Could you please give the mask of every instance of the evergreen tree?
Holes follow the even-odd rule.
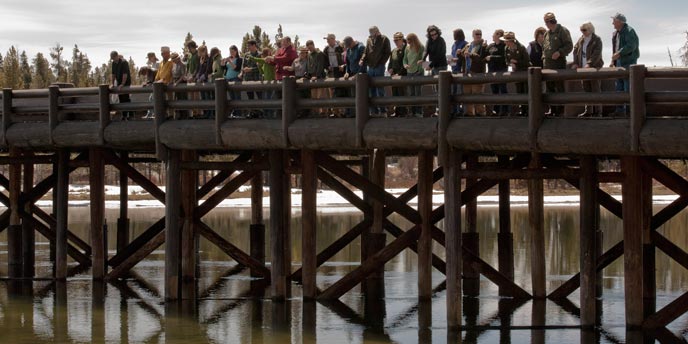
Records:
[[[189,32],[188,32],[185,38],[183,46],[183,52],[182,56],[187,56],[185,55],[189,54],[188,43],[193,40],[193,35]]]
[[[18,53],[15,47],[11,46],[6,55],[3,64],[3,88],[21,89],[23,86],[23,82],[21,77],[20,62],[20,58]]]
[[[0,56],[0,86],[2,86],[4,85],[3,80],[3,58],[1,53]]]
[[[49,61],[45,58],[43,54],[39,52],[36,56],[32,61],[33,65],[32,70],[33,68],[32,88],[47,88],[52,82],[54,77],[51,70]]]
[[[21,77],[24,89],[30,89],[32,82],[32,70],[29,64],[28,57],[25,51],[22,51],[20,58],[20,65]]]
[[[251,33],[246,33],[242,41],[241,52],[248,52],[247,43],[251,39],[255,40],[260,51],[264,47],[272,48],[270,41],[270,37],[267,33],[263,31],[261,27],[257,25],[255,25]]]
[[[137,85],[142,83],[138,80],[138,75],[136,66],[134,60],[130,57],[129,56],[128,62],[130,74],[129,73],[131,80],[132,85]]]
[[[50,56],[53,61],[51,64],[51,66],[56,77],[56,81],[61,82],[67,82],[68,78],[68,69],[67,62],[62,58],[62,54],[64,49],[60,44],[61,43],[56,43],[56,45],[50,49]]]

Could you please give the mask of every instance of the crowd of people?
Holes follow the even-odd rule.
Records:
[[[366,73],[370,76],[409,76],[436,75],[449,69],[455,74],[472,75],[489,72],[523,71],[532,66],[548,69],[587,68],[600,68],[604,66],[602,58],[603,43],[591,22],[580,24],[581,37],[574,43],[568,29],[559,23],[554,13],[548,12],[543,16],[544,26],[534,30],[534,40],[524,46],[512,32],[499,29],[493,33],[488,43],[480,29],[473,29],[468,41],[462,28],[453,30],[453,43],[448,51],[441,29],[434,25],[427,26],[425,46],[416,33],[395,32],[391,40],[375,26],[369,28],[369,36],[364,44],[347,35],[340,43],[334,34],[325,35],[326,44],[321,51],[311,39],[297,49],[288,35],[277,42],[275,51],[268,47],[260,48],[255,40],[247,41],[247,51],[241,54],[236,46],[230,46],[227,57],[223,57],[218,47],[198,46],[193,40],[186,44],[187,53],[181,55],[164,46],[160,48],[161,62],[153,52],[148,53],[146,65],[138,71],[148,85],[159,81],[167,85],[194,84],[208,84],[220,79],[230,82],[243,81],[280,81],[287,77],[317,81],[327,78],[355,78],[358,73]],[[638,37],[623,14],[613,15],[612,60],[609,66],[627,68],[637,62],[639,56]],[[452,116],[526,115],[528,110],[524,105],[517,108],[506,105],[456,104],[452,107]],[[112,64],[112,88],[131,86],[128,63],[114,50],[111,54]],[[378,107],[370,107],[370,116],[423,116],[422,108],[398,106],[391,110]],[[300,90],[300,96],[305,98],[352,97],[350,88]],[[485,84],[454,84],[452,94],[483,94],[486,88]],[[346,117],[353,117],[351,109],[316,109],[303,115]],[[193,99],[214,100],[214,92],[175,92],[173,96],[179,100]],[[415,85],[407,87],[392,87],[392,96],[420,96],[422,87]],[[255,111],[243,112],[235,110],[229,115],[237,117],[276,117],[276,111]],[[245,92],[248,99],[280,99],[281,92]],[[194,117],[211,118],[215,115],[213,109],[195,112],[181,111],[179,115],[183,118]],[[584,80],[582,85],[585,92],[600,92],[600,81]],[[547,81],[546,92],[564,92],[564,81]],[[603,114],[600,106],[587,105],[581,117]],[[508,92],[506,84],[494,83],[489,86],[492,94],[504,94]],[[551,105],[546,115],[551,116],[563,115],[563,106]],[[374,86],[370,91],[370,97],[385,97],[385,88]],[[627,92],[629,84],[627,79],[618,79],[615,90]],[[516,93],[527,93],[526,83],[516,83]],[[129,94],[119,92],[119,102],[130,102]],[[241,99],[240,92],[232,91],[228,93],[229,99]],[[616,112],[623,115],[627,112],[626,106],[618,106]],[[126,112],[121,115],[125,121],[134,114]],[[152,118],[154,113],[150,112],[143,118]],[[572,62],[566,59],[572,54]]]

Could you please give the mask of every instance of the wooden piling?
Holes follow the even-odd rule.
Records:
[[[197,201],[198,171],[194,170],[183,170],[181,173],[181,204],[183,216],[181,234],[181,279],[182,283],[181,294],[182,299],[187,300],[194,300],[196,297],[196,290],[195,283],[197,272],[197,244],[198,238],[195,228],[195,212]],[[185,150],[181,152],[181,160],[184,162],[193,162],[197,160],[197,151]]]
[[[22,183],[22,166],[20,162],[20,158],[21,152],[16,148],[10,148],[10,157],[14,158],[14,163],[10,164],[9,169],[9,178],[10,218],[7,237],[8,263],[8,274],[10,278],[18,278],[22,277],[23,269],[22,246],[22,229],[20,211],[20,199]]]
[[[119,174],[120,194],[119,217],[117,221],[117,254],[121,253],[129,243],[130,240],[129,235],[129,230],[130,222],[128,216],[128,183],[129,179],[125,171],[120,170]],[[120,153],[120,158],[123,163],[127,163],[128,158],[128,154],[125,150]]]
[[[67,276],[67,255],[68,207],[69,175],[69,168],[70,154],[69,150],[63,148],[58,151],[57,178],[57,183],[55,189],[56,195],[56,239],[55,278],[59,280],[65,280]]]
[[[90,232],[90,243],[92,251],[92,278],[95,280],[102,280],[106,273],[107,251],[107,247],[105,247],[104,236],[105,202],[104,179],[104,162],[102,152],[100,148],[90,148],[89,152],[90,168],[89,166],[90,202],[90,217],[91,221]]]
[[[463,238],[463,246],[475,254],[479,256],[479,234],[477,231],[477,195],[466,202],[465,211],[465,232],[462,234]],[[464,261],[463,272],[463,283],[464,293],[469,296],[477,296],[480,292],[480,274],[468,261]],[[478,169],[478,155],[468,155],[466,161],[466,166],[467,170],[474,171]],[[474,178],[466,178],[466,187],[467,189],[474,185],[478,180]]]
[[[181,259],[180,255],[181,249],[181,225],[180,221],[181,199],[181,187],[180,152],[176,150],[170,150],[167,155],[166,192],[165,197],[166,201],[165,216],[165,300],[177,300],[179,297],[180,268]]]
[[[252,217],[250,229],[250,254],[252,258],[263,264],[265,263],[265,227],[263,219],[263,173],[259,173],[255,177],[251,179],[251,200]],[[250,273],[252,277],[258,277],[262,275],[256,269],[251,269]],[[257,161],[262,158],[262,154],[256,151],[253,156],[253,160]]]
[[[35,277],[35,230],[31,223],[27,221],[22,221],[22,239],[23,277]],[[23,182],[23,187],[24,193],[28,193],[34,188],[34,166],[32,162],[24,163]],[[33,211],[32,209],[33,203],[26,199],[23,210],[28,216],[33,216]],[[24,152],[24,157],[33,157],[33,152]]]
[[[283,301],[290,296],[290,286],[289,277],[291,273],[291,258],[289,234],[290,232],[290,190],[289,177],[285,170],[288,157],[288,152],[281,150],[271,150],[269,153],[270,169],[270,232],[272,263],[271,268],[271,283],[272,287],[271,294],[272,299],[278,301]]]
[[[302,188],[302,274],[303,298],[307,300],[314,299],[317,295],[316,277],[317,271],[317,252],[316,248],[317,218],[317,174],[313,151],[307,150],[302,150],[301,154],[302,174],[301,178]]]
[[[454,332],[461,327],[462,319],[462,294],[461,287],[462,265],[461,208],[461,188],[460,167],[461,157],[457,152],[450,148],[447,153],[447,158],[444,167],[444,185],[445,213],[444,226],[445,230],[446,270],[447,289],[446,296],[447,324],[450,333]]]
[[[432,151],[421,151],[418,155],[418,211],[422,219],[421,228],[421,233],[418,242],[418,294],[420,302],[430,300],[432,296],[432,242],[433,244],[432,234],[433,224],[431,218],[432,213],[433,169],[434,156]]]
[[[513,282],[514,277],[514,262],[513,239],[513,234],[511,231],[510,196],[510,180],[501,180],[498,186],[499,204],[499,222],[498,245],[498,264],[499,272]],[[509,156],[498,156],[498,163],[504,168],[508,168]],[[499,292],[499,296],[505,296],[507,292],[504,287],[500,287]]]
[[[542,179],[532,179],[528,181],[528,197],[529,219],[531,234],[531,276],[533,292],[532,296],[537,299],[546,298],[546,268],[544,218],[544,187]],[[541,163],[539,154],[533,153],[529,167],[532,168],[541,168]]]
[[[597,225],[596,221],[598,204],[596,199],[596,195],[598,187],[597,178],[597,159],[591,156],[581,157],[580,200],[580,284],[580,312],[581,326],[585,328],[591,328],[595,326],[597,318],[596,286],[597,272],[597,253],[596,249],[597,229]]]
[[[627,328],[640,328],[645,318],[644,295],[645,295],[644,274],[645,267],[643,258],[643,238],[646,230],[645,226],[649,224],[644,207],[649,196],[647,193],[648,189],[643,187],[643,183],[647,182],[640,165],[640,157],[624,156],[621,159],[621,167],[625,177],[622,188],[623,208],[624,257],[625,312]]]
[[[365,260],[376,254],[386,246],[386,235],[384,232],[384,224],[386,217],[384,210],[385,204],[376,200],[371,197],[373,222],[370,231],[364,232],[362,236],[362,244],[366,247],[363,256]],[[363,283],[363,290],[367,298],[374,299],[380,299],[384,297],[384,264],[383,264],[366,278]],[[373,151],[372,168],[370,175],[371,181],[382,189],[385,187],[385,179],[387,167],[386,162],[387,153],[381,149]],[[357,107],[357,113],[363,108]],[[365,117],[367,116],[367,111]]]

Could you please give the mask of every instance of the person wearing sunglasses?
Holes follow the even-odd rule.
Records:
[[[543,68],[548,69],[566,69],[567,64],[566,60],[566,56],[572,52],[573,48],[573,44],[569,30],[565,27],[559,24],[554,13],[549,12],[544,15],[544,20],[547,30],[544,37],[543,48]],[[564,81],[547,81],[546,88],[548,93],[560,93],[565,92]],[[564,107],[560,105],[556,106],[552,105],[546,115],[552,116],[563,115]]]
[[[603,44],[599,36],[595,35],[595,29],[592,23],[588,22],[580,25],[581,36],[574,47],[573,55],[574,61],[572,67],[573,69],[582,68],[594,68],[598,69],[603,67],[604,63],[602,59],[602,54]],[[600,84],[599,80],[583,80],[582,85],[585,92],[600,92]],[[601,115],[601,107],[586,105],[583,113],[579,114],[579,117],[586,117],[596,115]]]

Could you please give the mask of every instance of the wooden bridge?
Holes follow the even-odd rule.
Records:
[[[461,328],[461,295],[477,295],[480,274],[499,286],[502,297],[564,300],[579,287],[581,328],[595,327],[601,270],[623,255],[624,261],[626,323],[629,328],[646,328],[665,333],[664,327],[688,310],[688,292],[662,309],[656,309],[654,259],[657,248],[688,269],[688,253],[654,230],[688,206],[688,182],[658,159],[685,159],[688,155],[688,91],[685,87],[688,69],[649,69],[637,64],[628,70],[549,71],[531,67],[527,72],[458,76],[445,71],[434,77],[370,78],[363,73],[354,79],[304,82],[289,78],[279,83],[228,83],[222,80],[210,85],[133,87],[120,90],[145,100],[111,105],[108,85],[92,88],[68,88],[53,86],[46,90],[4,90],[0,144],[9,154],[0,157],[0,163],[9,165],[9,177],[0,176],[0,184],[10,192],[0,198],[8,208],[0,217],[0,227],[8,233],[9,280],[36,280],[34,256],[35,231],[49,239],[55,246],[55,270],[48,278],[60,281],[69,276],[68,257],[90,269],[94,281],[114,281],[128,276],[134,266],[163,244],[165,252],[165,299],[194,299],[203,294],[196,289],[198,239],[203,236],[266,283],[274,300],[289,298],[292,281],[301,283],[304,299],[336,300],[360,283],[367,297],[379,297],[384,290],[382,266],[407,247],[418,253],[418,296],[421,301],[432,297],[431,269],[445,273],[448,327]],[[580,272],[553,291],[546,288],[543,179],[563,179],[581,191]],[[244,252],[202,221],[202,217],[246,183],[252,184],[251,252]],[[318,180],[362,211],[365,219],[321,252],[316,252],[316,189]],[[510,179],[528,179],[532,291],[514,283],[513,246],[509,211]],[[476,220],[476,198],[495,186],[499,191],[499,265],[496,269],[480,258]],[[90,168],[91,237],[79,238],[68,229],[68,175],[80,166]],[[135,238],[129,238],[126,192],[129,178],[166,206],[165,216]],[[117,254],[109,257],[104,243],[104,165],[114,166],[121,174],[120,217],[117,226]],[[362,237],[361,265],[333,284],[321,290],[315,280],[317,268],[358,237]],[[411,155],[418,156],[418,183],[397,198],[385,191],[386,156]],[[303,231],[301,268],[292,272],[289,232],[291,211],[290,176],[301,175]],[[544,81],[568,81],[571,90],[582,79],[606,81],[629,77],[630,92],[543,94]],[[547,103],[565,105],[572,112],[583,104],[630,105],[630,114],[625,117],[577,118],[544,116]],[[453,104],[528,104],[528,117],[451,117]],[[527,83],[528,94],[488,95],[451,95],[452,84]],[[604,253],[601,249],[600,205],[623,220],[624,239]],[[370,118],[369,106],[412,106],[436,107],[438,115],[421,118]],[[422,96],[368,98],[370,87],[405,87],[417,84],[437,90]],[[166,169],[165,192],[133,167],[132,162],[163,162]],[[353,107],[355,118],[299,118],[299,109]],[[652,215],[652,179],[679,195],[678,199],[659,212]],[[335,87],[353,89],[353,98],[301,99],[302,90]],[[241,119],[228,117],[232,109],[272,109],[282,112],[277,119]],[[279,92],[282,97],[271,100],[229,100],[228,91]],[[270,219],[267,234],[262,216],[262,171],[269,171]],[[113,111],[149,111],[156,113],[155,120],[113,121]],[[168,100],[173,92],[212,92],[215,100]],[[215,110],[215,119],[181,119],[178,110]],[[432,185],[443,180],[445,205],[432,209]],[[34,185],[34,164],[53,164],[53,174]],[[622,184],[623,203],[599,188],[600,183]],[[46,213],[34,203],[53,189],[53,214]],[[409,228],[399,228],[387,219],[394,212],[414,224]],[[197,172],[203,170],[221,171],[204,185],[199,185]],[[620,170],[602,170],[599,159],[620,160]],[[265,235],[269,235],[272,264],[265,265]],[[446,249],[446,261],[432,253],[433,242]],[[208,161],[208,153],[235,157],[227,161]],[[416,210],[407,203],[418,195]],[[364,197],[357,196],[350,187],[362,190]],[[679,85],[671,92],[660,85]],[[444,231],[435,225],[444,220]]]

